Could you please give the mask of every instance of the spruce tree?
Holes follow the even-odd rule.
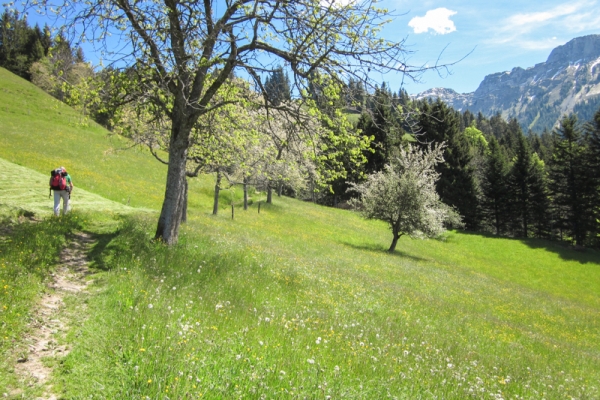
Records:
[[[484,177],[481,184],[483,193],[482,210],[486,222],[494,228],[496,235],[502,234],[506,229],[508,218],[508,185],[509,165],[503,149],[494,136],[489,139],[488,149],[484,169]]]
[[[589,183],[589,203],[591,243],[594,247],[600,247],[600,109],[598,109],[594,116],[593,120],[585,125],[586,136],[585,140],[586,144],[585,158],[587,175],[586,176]]]
[[[425,102],[420,104],[421,111],[419,119],[421,130],[423,134],[421,140],[438,143],[445,142],[447,146],[444,155],[445,162],[437,165],[436,169],[441,175],[437,185],[438,194],[443,202],[456,208],[460,214],[464,217],[464,221],[468,229],[475,229],[479,227],[480,219],[477,186],[471,165],[471,157],[468,140],[460,131],[459,115],[439,99],[432,103]]]
[[[531,198],[532,194],[531,189],[532,173],[531,175],[532,161],[531,149],[527,140],[519,129],[517,137],[517,142],[514,150],[516,154],[510,175],[510,188],[509,193],[512,198],[511,204],[513,218],[511,218],[514,230],[524,237],[529,237]]]
[[[530,191],[530,210],[529,214],[534,236],[541,238],[549,238],[551,235],[550,199],[547,173],[544,161],[534,152],[531,158]]]
[[[551,184],[553,199],[553,208],[557,222],[557,227],[560,231],[563,238],[563,234],[577,245],[584,245],[590,223],[587,219],[592,217],[589,213],[589,182],[585,167],[583,138],[576,115],[564,116],[560,122],[560,126],[556,133],[558,140],[555,146],[550,170]]]
[[[282,67],[278,67],[270,73],[264,84],[265,92],[270,103],[277,106],[284,102],[291,100],[291,92],[288,74],[284,72]]]

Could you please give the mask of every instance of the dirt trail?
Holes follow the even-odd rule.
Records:
[[[56,395],[52,393],[52,388],[47,383],[53,370],[43,364],[42,359],[46,357],[56,357],[61,358],[67,355],[69,350],[65,345],[58,345],[58,340],[67,330],[69,324],[65,317],[61,315],[60,311],[63,306],[63,300],[65,296],[83,292],[91,281],[84,278],[90,274],[86,253],[93,241],[92,237],[85,233],[76,233],[71,242],[61,253],[59,266],[53,275],[53,280],[48,286],[50,290],[42,299],[34,311],[30,323],[31,331],[24,340],[29,349],[29,353],[20,357],[14,371],[21,377],[23,385],[36,386],[43,386],[45,394],[37,400],[57,400]]]

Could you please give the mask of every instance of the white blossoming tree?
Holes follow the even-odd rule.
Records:
[[[461,224],[460,217],[448,206],[441,202],[435,188],[439,175],[434,169],[437,164],[444,162],[443,156],[444,144],[439,144],[425,149],[410,145],[399,150],[399,155],[391,164],[387,164],[383,170],[369,176],[365,182],[358,184],[352,184],[349,190],[357,192],[359,196],[350,202],[365,218],[382,220],[388,223],[393,234],[393,240],[388,251],[393,252],[400,237],[406,234],[415,237],[436,237],[445,231],[444,225],[446,221],[457,225]]]

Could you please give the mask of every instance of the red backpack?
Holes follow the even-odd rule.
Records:
[[[51,171],[50,188],[53,190],[67,190],[67,181],[66,177],[68,174],[65,169],[58,168]]]

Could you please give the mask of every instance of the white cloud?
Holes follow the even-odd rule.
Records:
[[[516,14],[506,19],[503,25],[503,30],[511,31],[512,30],[524,31],[528,32],[540,26],[548,23],[559,18],[574,14],[578,11],[585,5],[582,1],[578,3],[573,3],[563,4],[546,11],[530,13],[524,13]]]
[[[534,38],[541,35],[548,37],[555,36],[549,32],[575,33],[596,27],[600,22],[600,16],[596,13],[589,11],[595,9],[597,1],[583,0],[581,1],[561,4],[547,10],[529,13],[521,13],[515,14],[501,21],[497,28],[495,38],[488,42],[495,44],[511,44],[527,49],[546,49],[557,44],[551,40]]]
[[[430,10],[422,17],[415,17],[409,22],[408,26],[413,28],[415,34],[426,33],[430,29],[439,34],[447,34],[457,30],[450,17],[456,14],[456,11],[450,10],[446,8],[438,8],[436,9]]]

